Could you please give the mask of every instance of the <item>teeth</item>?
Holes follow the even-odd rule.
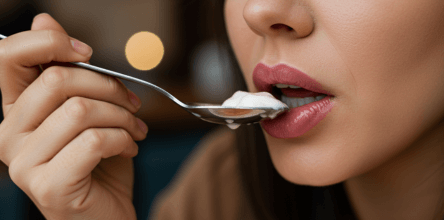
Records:
[[[281,96],[281,101],[285,103],[289,102],[288,101],[288,97],[284,95]]]
[[[313,97],[305,97],[304,99],[305,103],[310,103],[315,101],[315,98]]]
[[[282,95],[281,100],[283,102],[288,105],[289,108],[294,108],[308,104],[322,99],[327,96],[326,95],[322,95],[314,97],[296,98],[291,98],[284,95]]]
[[[288,88],[295,89],[302,88],[297,86],[292,85],[282,84],[276,84],[275,86],[278,88]]]
[[[291,98],[287,98],[288,102],[288,104],[286,104],[290,107],[288,108],[295,108],[299,106],[298,104],[299,104],[297,99]]]
[[[288,88],[289,86],[290,85],[282,84],[276,84],[276,87],[279,88]]]
[[[293,98],[297,100],[298,106],[301,106],[306,104],[304,98]]]

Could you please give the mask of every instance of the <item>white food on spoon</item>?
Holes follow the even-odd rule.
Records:
[[[226,100],[221,106],[228,107],[267,107],[277,109],[282,109],[288,106],[274,97],[274,96],[267,92],[251,93],[246,92],[242,91],[237,91],[233,96]],[[280,113],[283,111],[281,110],[271,111],[268,115],[264,114],[261,114],[261,117],[265,118],[267,117],[273,119]],[[232,123],[232,120],[226,120],[228,124],[227,125],[229,128],[234,129],[238,128],[241,124]]]

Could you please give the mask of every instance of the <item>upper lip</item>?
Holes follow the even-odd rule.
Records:
[[[295,68],[289,66],[285,64],[278,64],[274,66],[269,66],[262,63],[258,63],[253,72],[253,80],[256,87],[259,91],[264,91],[271,92],[274,84],[281,84],[294,85],[314,92],[321,93],[332,96],[329,92],[325,91],[320,83],[313,79],[309,76],[301,71]]]

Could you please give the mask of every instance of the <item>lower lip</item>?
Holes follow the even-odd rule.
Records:
[[[280,115],[274,119],[270,119],[264,120],[261,124],[265,131],[273,137],[278,138],[293,138],[298,137],[304,134],[310,130],[317,125],[320,121],[326,117],[333,107],[333,104],[331,100],[332,96],[328,96],[320,100],[292,109],[288,112],[284,113]]]

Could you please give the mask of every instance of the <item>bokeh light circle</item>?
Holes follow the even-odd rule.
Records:
[[[127,42],[125,49],[125,54],[128,61],[135,69],[146,71],[155,68],[161,61],[163,57],[164,53],[164,47],[162,42],[158,36],[150,32],[142,31],[144,32],[139,32],[130,37],[130,38]]]

